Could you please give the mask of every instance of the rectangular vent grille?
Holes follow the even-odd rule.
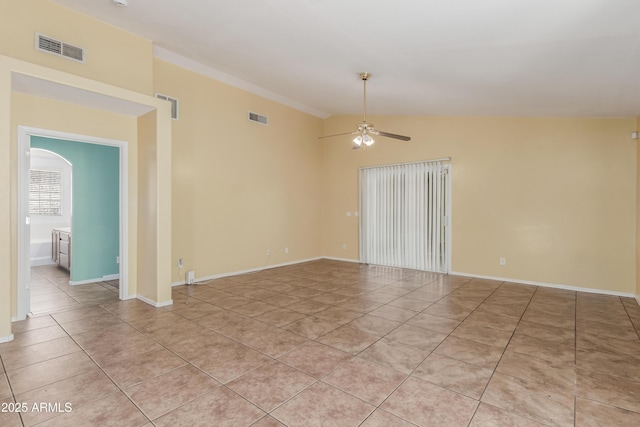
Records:
[[[268,120],[267,116],[264,116],[253,112],[249,112],[248,115],[249,120],[263,125],[267,125],[268,124]]]
[[[162,94],[156,93],[156,97],[159,99],[165,100],[170,102],[171,104],[171,115],[172,119],[177,120],[178,118],[178,100],[175,98],[170,97]]]
[[[77,61],[84,63],[85,61],[85,51],[84,49],[52,38],[38,33],[36,33],[35,48],[38,50],[53,54]]]

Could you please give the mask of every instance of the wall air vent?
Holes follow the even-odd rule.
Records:
[[[35,42],[35,49],[60,56],[80,62],[85,63],[86,53],[84,49],[55,39],[38,33],[36,33]]]
[[[264,116],[253,112],[249,112],[248,115],[249,120],[263,125],[267,125],[268,124],[268,120],[267,116]]]
[[[178,100],[175,98],[170,97],[162,94],[156,93],[156,97],[159,99],[165,100],[170,102],[171,104],[171,115],[172,119],[177,120],[178,118]]]

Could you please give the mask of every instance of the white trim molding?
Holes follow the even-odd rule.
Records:
[[[330,114],[271,91],[239,78],[226,73],[217,69],[163,48],[157,45],[153,45],[153,52],[154,57],[213,79],[234,87],[238,88],[259,96],[306,113],[319,118],[324,119],[328,118]]]
[[[322,259],[326,259],[330,260],[347,262],[354,263],[360,263],[360,260],[358,259],[351,259],[347,258],[333,257],[328,256],[326,257],[322,257]]]
[[[304,259],[285,263],[270,265],[265,266],[261,267],[238,271],[225,273],[201,277],[195,279],[194,284],[201,282],[222,278],[240,275],[244,274],[260,272],[261,271],[280,267],[304,263],[318,260],[323,259],[330,259],[326,257],[316,257],[314,258]],[[170,285],[173,287],[176,286],[186,285],[186,281],[180,281],[178,282],[174,282]]]
[[[515,279],[481,275],[461,272],[455,272],[453,271],[448,274],[453,275],[483,279],[493,280],[521,284],[552,288],[574,291],[579,292],[602,294],[624,297],[634,297],[634,294],[622,292],[605,290],[600,289],[579,287],[561,284],[553,284],[549,283]]]
[[[12,341],[14,338],[14,334],[10,334],[10,335],[4,337],[0,337],[0,343],[4,343]]]
[[[140,295],[137,295],[136,298],[154,307],[159,308],[172,305],[174,300],[170,300],[162,302],[156,302],[150,299]]]

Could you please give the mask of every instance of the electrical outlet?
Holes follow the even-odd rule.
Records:
[[[120,258],[118,255],[116,258],[116,263],[119,264],[120,262]]]
[[[342,246],[343,250],[346,250],[347,248],[347,244],[345,243],[344,242]]]
[[[271,249],[267,249],[267,256],[270,256],[272,252]]]
[[[499,259],[499,263],[501,266],[505,266],[506,264],[506,258],[502,257]]]
[[[179,259],[178,260],[177,265],[179,269],[183,268],[183,259],[181,258]]]
[[[289,252],[289,248],[287,247],[286,246],[284,250],[285,254],[288,254]]]

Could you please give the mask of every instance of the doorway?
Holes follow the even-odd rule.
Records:
[[[91,250],[88,244],[82,245],[82,237],[79,241],[70,233],[71,252],[74,246],[79,246],[80,257],[76,257],[71,253],[69,289],[73,289],[73,285],[80,285],[99,281],[111,285],[118,279],[118,299],[126,299],[128,295],[127,255],[128,241],[128,199],[127,195],[128,181],[128,155],[126,142],[90,136],[19,126],[18,131],[18,220],[18,307],[16,320],[22,320],[29,314],[31,305],[30,285],[31,277],[31,251],[30,238],[32,223],[29,211],[29,192],[32,140],[35,146],[42,146],[41,140],[59,141],[77,145],[86,151],[92,148],[115,155],[116,173],[110,184],[115,187],[116,200],[113,204],[117,204],[114,213],[116,226],[112,231],[118,236],[114,243],[116,247],[111,250],[112,254],[105,257],[116,266],[109,270],[94,269],[92,274],[82,267],[82,258],[90,255]],[[75,221],[80,212],[74,212],[71,224],[78,222],[78,232],[96,227],[104,234],[102,220],[98,226]],[[90,169],[87,176],[79,182],[87,180],[92,181],[96,166],[100,164],[95,161],[91,164],[84,167]],[[88,240],[93,240],[92,236],[86,236]],[[75,263],[74,257],[80,262]],[[74,169],[74,175],[78,176]]]

